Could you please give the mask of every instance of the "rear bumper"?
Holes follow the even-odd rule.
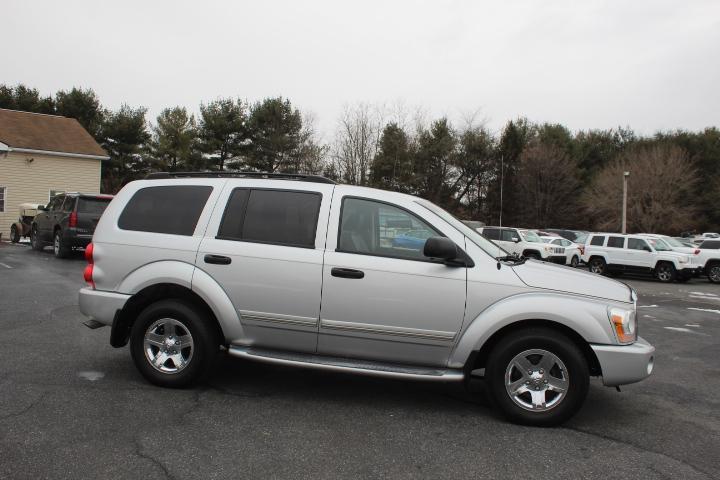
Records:
[[[638,337],[637,341],[630,345],[590,345],[597,357],[601,367],[604,386],[616,386],[638,382],[646,378],[652,373],[654,365],[654,356],[655,348],[642,338]]]
[[[85,248],[90,242],[91,244],[93,233],[86,234],[82,233],[78,233],[74,228],[68,228],[63,233],[63,241],[67,244],[73,247],[78,247]]]
[[[106,325],[112,325],[117,311],[123,308],[125,304],[130,297],[130,295],[116,293],[96,290],[86,287],[79,290],[79,308],[81,313]]]

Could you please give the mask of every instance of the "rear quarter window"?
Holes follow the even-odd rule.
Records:
[[[181,185],[167,186],[145,187],[137,191],[126,205],[118,220],[118,227],[124,230],[191,236],[212,190],[211,186]]]

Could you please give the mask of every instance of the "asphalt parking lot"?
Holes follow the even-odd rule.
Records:
[[[226,357],[206,384],[187,390],[164,390],[146,383],[133,366],[127,348],[115,349],[108,344],[109,328],[87,329],[77,307],[77,291],[82,285],[83,255],[59,261],[50,254],[4,243],[0,245],[0,478],[340,478],[680,478],[687,479],[720,478],[720,286],[696,278],[685,284],[666,285],[642,279],[624,279],[640,292],[640,334],[657,347],[655,374],[645,382],[624,387],[621,394],[593,379],[587,402],[579,414],[562,428],[534,429],[507,424],[484,402],[479,381],[467,392],[460,386],[394,381],[248,363]]]

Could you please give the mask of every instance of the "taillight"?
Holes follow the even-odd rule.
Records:
[[[695,256],[696,255],[700,254],[701,250],[699,249],[695,249],[694,252]]]
[[[74,211],[70,213],[69,220],[69,224],[68,222],[69,227],[77,227],[78,217],[77,218],[77,213],[78,212]]]
[[[93,274],[94,264],[93,253],[94,247],[92,243],[89,243],[85,249],[85,258],[88,263],[84,270],[83,275],[84,281],[88,283],[95,290],[95,283],[93,279]]]

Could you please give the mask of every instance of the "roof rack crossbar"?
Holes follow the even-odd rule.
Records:
[[[147,174],[145,178],[150,180],[157,179],[186,178],[256,178],[271,179],[290,180],[330,184],[337,184],[332,179],[317,175],[286,173],[251,172],[235,171],[207,171],[205,172],[156,172]]]

